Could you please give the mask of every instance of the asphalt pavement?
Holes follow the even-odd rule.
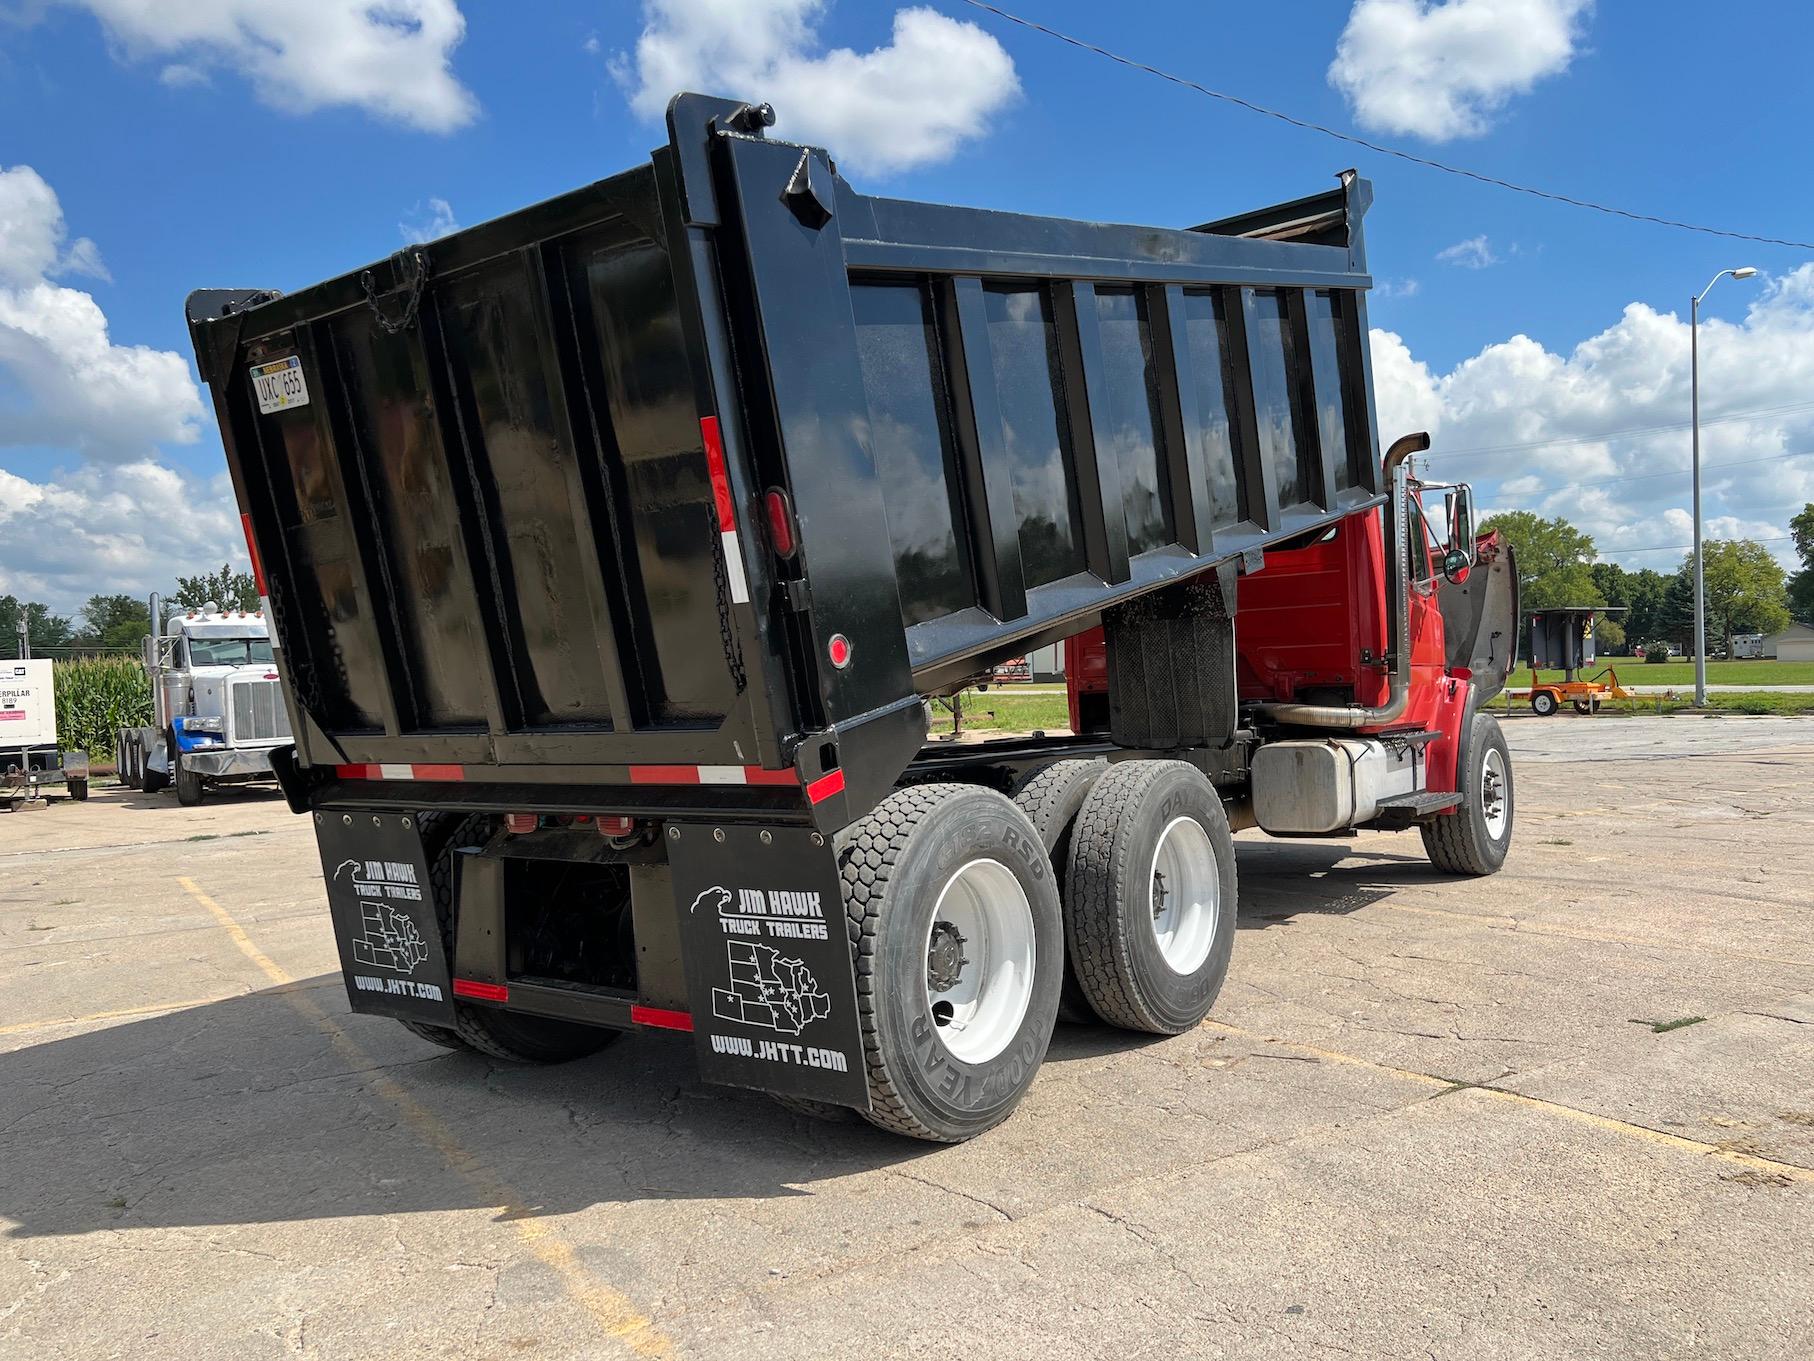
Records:
[[[439,1358],[1246,1357],[1807,1357],[1814,1343],[1814,721],[1568,717],[1507,723],[1516,759],[1517,843],[1503,873],[1480,881],[1434,874],[1414,833],[1292,843],[1240,837],[1241,923],[1229,982],[1208,1024],[1173,1040],[1062,1026],[1040,1079],[1012,1121],[968,1145],[943,1149],[791,1114],[759,1096],[699,1084],[685,1037],[636,1036],[568,1067],[532,1070],[445,1054],[388,1022],[347,1012],[308,824],[267,794],[222,795],[199,809],[100,787],[89,802],[0,817],[0,1357],[55,1359]]]

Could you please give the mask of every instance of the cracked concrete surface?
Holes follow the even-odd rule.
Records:
[[[988,1137],[948,1150],[794,1116],[753,1095],[699,1085],[684,1037],[641,1036],[568,1068],[528,1071],[440,1053],[390,1023],[345,1012],[309,829],[273,799],[233,795],[193,811],[119,792],[0,821],[0,1357],[97,1358],[619,1357],[978,1356],[1809,1356],[1814,1341],[1814,724],[1784,719],[1510,721],[1518,784],[1518,841],[1504,873],[1480,882],[1435,876],[1414,835],[1287,843],[1240,837],[1241,917],[1234,967],[1210,1025],[1170,1041],[1067,1026],[1020,1113]],[[275,988],[176,878],[193,879],[294,984]]]

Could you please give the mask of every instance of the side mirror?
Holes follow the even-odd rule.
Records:
[[[1459,584],[1466,580],[1472,565],[1468,553],[1451,546],[1445,552],[1441,561],[1441,570],[1446,580],[1452,583]]]
[[[1448,492],[1448,520],[1447,553],[1444,560],[1444,574],[1454,580],[1448,560],[1458,553],[1463,557],[1462,567],[1472,566],[1476,554],[1475,521],[1471,489],[1467,484],[1459,484]]]

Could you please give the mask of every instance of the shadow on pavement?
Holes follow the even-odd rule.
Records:
[[[592,1058],[553,1068],[512,1067],[434,1048],[388,1020],[349,1014],[335,974],[300,984],[372,1061],[355,1067],[278,988],[0,1054],[0,1215],[16,1222],[6,1236],[16,1239],[149,1227],[254,1224],[495,1207],[494,1185],[506,1185],[535,1214],[562,1214],[598,1204],[671,1199],[761,1199],[809,1194],[812,1182],[914,1161],[938,1149],[874,1130],[864,1122],[829,1123],[791,1114],[764,1096],[699,1083],[688,1038],[641,1034],[628,1036]],[[1083,1057],[1105,1036],[1120,1050],[1147,1038],[1061,1027],[1052,1058]],[[449,1169],[412,1105],[487,1170],[469,1179]],[[384,1094],[385,1077],[408,1094],[402,1103]]]

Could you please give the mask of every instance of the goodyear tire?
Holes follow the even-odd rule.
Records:
[[[898,790],[834,840],[854,958],[872,1123],[896,1133],[931,1141],[959,1143],[1005,1120],[1024,1095],[1043,1060],[1054,1026],[1062,977],[1063,927],[1053,870],[1038,834],[1020,809],[998,792],[961,784],[928,784]]]
[[[1055,871],[1057,887],[1062,901],[1073,827],[1090,789],[1107,768],[1107,763],[1100,759],[1060,759],[1031,771],[1014,789],[1011,796],[1039,833]],[[1075,966],[1067,947],[1057,1019],[1071,1024],[1090,1024],[1099,1020],[1076,977]]]
[[[1479,876],[1494,873],[1504,864],[1513,833],[1514,797],[1511,761],[1502,730],[1493,716],[1477,711],[1472,717],[1468,739],[1459,758],[1461,764],[1459,787],[1464,799],[1454,813],[1434,818],[1421,826],[1422,839],[1433,865],[1446,872]]]
[[[456,1002],[453,1028],[405,1020],[398,1022],[417,1036],[448,1049],[473,1051],[495,1059],[526,1063],[548,1064],[568,1061],[593,1054],[620,1037],[618,1031]],[[422,812],[416,819],[429,869],[437,917],[450,970],[454,959],[455,906],[454,901],[455,854],[462,848],[480,845],[488,838],[490,823],[486,817]]]
[[[1081,985],[1096,1013],[1113,1025],[1149,1033],[1178,1034],[1197,1026],[1211,1009],[1227,974],[1236,924],[1237,883],[1232,834],[1219,796],[1204,775],[1185,762],[1135,759],[1111,766],[1090,790],[1073,831],[1064,902],[1068,938]]]
[[[1553,693],[1546,691],[1534,691],[1530,701],[1532,710],[1537,716],[1546,717],[1555,714],[1559,708],[1559,701]]]

